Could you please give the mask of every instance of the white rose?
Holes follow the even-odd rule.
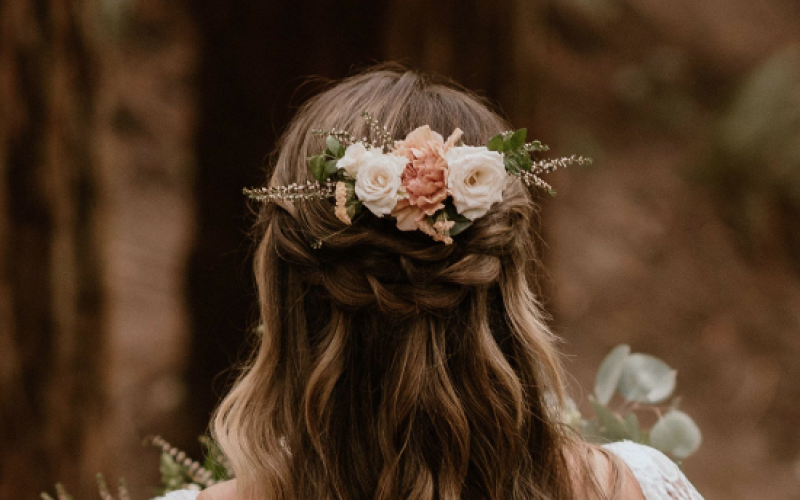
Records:
[[[348,176],[352,178],[356,178],[359,169],[362,163],[365,159],[373,154],[373,151],[367,149],[360,141],[347,147],[344,156],[336,163],[337,169],[344,169]]]
[[[504,166],[502,153],[490,151],[485,147],[462,146],[450,148],[445,155],[445,159],[448,165],[448,190],[453,199],[455,207],[460,214],[472,220],[483,216],[494,203],[502,201],[502,192],[506,185],[508,179],[508,175]]]
[[[398,157],[386,154],[370,154],[365,155],[358,168],[355,186],[355,193],[357,197],[371,212],[380,217],[390,214],[395,207],[399,198],[403,197],[401,180],[403,171],[408,161],[405,157]]]

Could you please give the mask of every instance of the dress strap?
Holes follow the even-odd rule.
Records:
[[[651,447],[629,441],[605,444],[603,448],[610,451],[622,459],[629,468],[639,484],[646,500],[703,500],[703,498],[694,487],[675,463],[661,452]]]

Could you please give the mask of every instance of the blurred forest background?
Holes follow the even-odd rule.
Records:
[[[492,99],[513,123],[551,146],[553,155],[586,154],[596,163],[550,176],[559,197],[542,201],[548,300],[579,395],[588,393],[597,364],[611,347],[624,341],[677,367],[682,407],[696,419],[704,433],[703,447],[684,465],[688,475],[707,499],[800,498],[800,147],[800,4],[795,0],[441,0],[348,0],[195,1],[181,0],[1,0],[0,5],[0,499],[34,498],[60,480],[79,498],[93,498],[95,472],[124,477],[142,499],[158,481],[158,450],[141,446],[142,437],[155,433],[198,455],[197,436],[205,431],[209,414],[231,380],[230,366],[245,355],[256,311],[250,272],[250,216],[240,188],[263,183],[263,160],[297,106],[334,79],[387,59],[444,75]]]

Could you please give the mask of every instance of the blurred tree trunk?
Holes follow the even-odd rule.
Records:
[[[0,3],[0,289],[0,440],[0,498],[31,498],[61,480],[78,499],[96,496],[95,473],[125,477],[135,492],[146,492],[158,483],[157,452],[140,445],[143,436],[159,431],[182,444],[195,440],[180,423],[186,412],[182,375],[188,337],[184,296],[184,268],[193,228],[193,153],[194,104],[193,81],[195,40],[181,3],[138,0],[118,3],[17,1]]]
[[[0,365],[0,440],[0,498],[22,498],[37,495],[45,479],[78,477],[81,461],[63,459],[91,454],[88,435],[102,417],[104,341],[102,330],[105,303],[101,283],[97,223],[97,174],[91,148],[94,84],[97,69],[91,42],[86,38],[86,3],[17,1],[3,3],[0,9],[0,113],[0,330],[3,361]]]

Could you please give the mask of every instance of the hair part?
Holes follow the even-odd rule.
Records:
[[[603,497],[620,490],[599,485],[591,470],[580,442],[554,416],[545,396],[563,400],[563,373],[554,335],[549,331],[532,288],[539,265],[531,229],[537,209],[521,183],[512,183],[503,194],[505,198],[449,245],[433,242],[426,235],[398,231],[391,221],[367,216],[345,230],[329,202],[265,203],[259,216],[255,271],[263,329],[258,350],[214,415],[213,434],[232,464],[243,499],[526,499]],[[445,136],[458,126],[466,144],[485,144],[490,137],[510,128],[482,99],[449,83],[437,82],[413,72],[382,68],[349,78],[311,99],[301,108],[281,139],[269,184],[282,185],[310,180],[305,158],[324,148],[323,139],[309,134],[315,128],[349,130],[359,138],[370,133],[359,114],[365,110],[385,125],[396,140],[424,123]],[[325,246],[315,251],[310,245],[323,237]]]

